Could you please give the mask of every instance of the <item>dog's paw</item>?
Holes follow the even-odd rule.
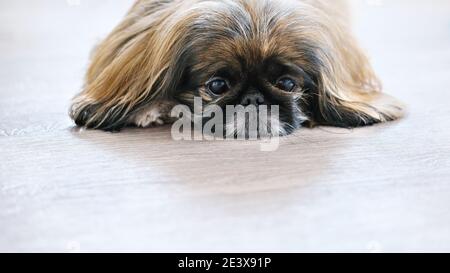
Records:
[[[134,117],[134,122],[133,122],[136,126],[144,128],[149,127],[164,125],[164,121],[162,113],[158,107],[149,107],[148,109],[144,110],[138,114]]]
[[[130,123],[139,127],[145,128],[159,126],[164,125],[169,118],[170,112],[172,108],[173,104],[172,102],[157,102],[146,107],[132,117]]]

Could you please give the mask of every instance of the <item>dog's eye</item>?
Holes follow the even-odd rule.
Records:
[[[221,95],[228,91],[230,88],[227,81],[219,78],[220,79],[214,79],[207,83],[207,87],[211,93],[215,94],[216,95]]]
[[[276,84],[276,87],[284,91],[290,92],[294,90],[295,89],[297,84],[296,83],[293,79],[286,77],[282,77],[284,78],[279,79]]]

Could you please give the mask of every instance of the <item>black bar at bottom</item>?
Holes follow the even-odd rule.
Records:
[[[403,270],[410,268],[417,270],[422,268],[428,271],[439,262],[447,263],[448,257],[444,254],[437,255],[429,254],[132,254],[0,254],[0,262],[4,268],[20,269],[24,267],[47,270],[55,269],[60,272],[79,270],[80,272],[96,270],[102,271],[109,269],[116,271],[136,272],[290,272],[294,270],[299,271],[335,270],[342,269],[346,270],[355,269],[361,272],[377,270],[381,272],[394,269]]]

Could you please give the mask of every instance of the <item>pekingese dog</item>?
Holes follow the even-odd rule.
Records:
[[[345,1],[311,0],[138,0],[120,24],[94,51],[83,91],[74,98],[70,114],[77,125],[95,129],[118,130],[129,125],[144,127],[162,124],[170,120],[170,109],[176,104],[183,104],[193,108],[194,97],[200,97],[205,105],[213,104],[222,107],[229,105],[278,105],[280,110],[277,132],[286,135],[303,126],[326,125],[345,127],[356,127],[394,120],[402,116],[402,108],[399,102],[381,92],[382,88],[366,56],[358,46],[351,32]]]

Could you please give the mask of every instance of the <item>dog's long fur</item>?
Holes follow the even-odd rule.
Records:
[[[396,100],[382,93],[382,88],[366,56],[358,46],[351,33],[345,1],[310,0],[138,0],[120,24],[95,50],[83,90],[73,101],[70,114],[78,125],[96,129],[117,130],[127,125],[131,117],[156,101],[176,98],[179,94],[179,87],[188,68],[190,55],[197,54],[202,62],[209,63],[207,52],[196,52],[197,45],[203,45],[223,32],[226,43],[215,48],[214,54],[244,56],[247,62],[267,58],[274,54],[280,55],[299,65],[313,78],[316,89],[310,96],[309,113],[311,123],[348,127],[354,127],[393,120],[402,116],[402,108]]]

